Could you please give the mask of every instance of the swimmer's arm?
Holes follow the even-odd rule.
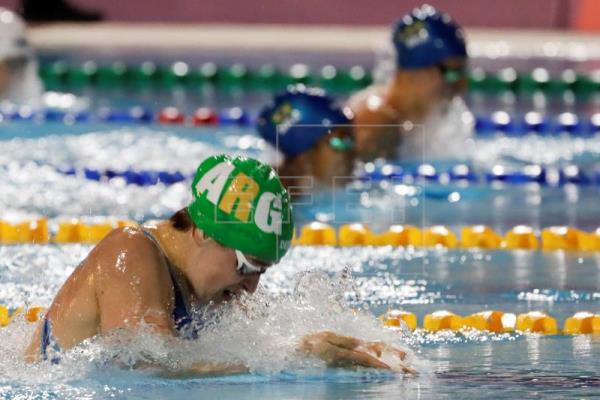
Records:
[[[247,373],[250,369],[241,363],[224,363],[205,361],[197,361],[190,364],[182,365],[173,365],[168,358],[155,358],[150,354],[146,354],[143,360],[137,360],[134,364],[122,365],[126,368],[132,368],[138,370],[144,370],[162,377],[171,378],[182,378],[200,376],[205,376],[228,375]],[[137,332],[129,330],[120,330],[117,336],[119,345],[123,345],[124,341],[136,341]],[[182,345],[171,335],[165,334],[161,335],[164,342],[161,346],[168,348]]]
[[[408,375],[417,375],[417,371],[403,364],[406,357],[406,352],[387,345],[381,342],[368,342],[352,337],[340,335],[333,332],[324,331],[310,334],[304,336],[299,346],[299,350],[319,358],[326,362],[328,366],[333,367],[349,368],[354,367],[362,367],[389,370],[397,372],[401,372]],[[390,356],[388,361],[384,362],[381,358],[384,353]]]
[[[231,375],[243,374],[249,372],[249,368],[242,364],[214,363],[216,362],[194,362],[191,366],[177,370],[169,369],[163,367],[157,375],[168,378],[181,378],[201,376],[208,376]]]

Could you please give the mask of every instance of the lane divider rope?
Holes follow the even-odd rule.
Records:
[[[421,327],[417,327],[417,316],[413,313],[401,310],[391,310],[379,317],[385,326],[396,329],[404,326],[413,331],[418,329],[429,332],[452,331],[458,332],[483,331],[494,333],[528,333],[548,335],[562,335],[600,334],[600,314],[595,314],[585,311],[576,313],[564,321],[563,329],[559,330],[556,319],[541,311],[532,311],[518,315],[495,310],[482,311],[465,316],[461,316],[446,310],[439,310],[424,316]]]
[[[67,87],[71,88],[94,87],[105,89],[120,87],[142,90],[154,87],[168,89],[175,87],[194,89],[208,84],[224,88],[242,88],[246,90],[278,90],[291,83],[302,83],[322,86],[328,89],[346,93],[363,88],[372,83],[373,79],[369,70],[362,65],[354,65],[346,68],[332,65],[326,65],[314,68],[302,63],[295,63],[287,69],[282,69],[273,64],[266,64],[256,67],[239,63],[228,65],[221,65],[209,61],[196,66],[182,61],[175,61],[165,65],[147,61],[137,64],[131,64],[121,61],[116,61],[108,65],[103,65],[91,60],[75,65],[63,60],[58,60],[51,62],[42,62],[39,69],[39,74],[47,87]],[[579,97],[588,97],[600,91],[600,71],[581,72],[570,69],[566,69],[556,74],[551,74],[547,69],[539,67],[526,71],[518,71],[513,68],[506,68],[495,71],[488,71],[478,66],[467,71],[468,87],[471,92],[495,95],[511,92],[523,95],[542,93],[552,96],[570,92]]]
[[[256,119],[256,113],[239,107],[230,107],[217,110],[206,107],[200,107],[192,115],[186,115],[176,107],[168,106],[157,112],[143,106],[133,106],[126,109],[120,109],[104,107],[93,111],[87,110],[61,110],[57,109],[37,110],[27,106],[18,107],[14,105],[8,105],[0,109],[0,122],[13,122],[17,121],[34,123],[53,122],[63,123],[68,125],[86,123],[132,124],[143,125],[154,123],[169,125],[193,126],[197,127],[204,126],[239,126],[254,127]]]
[[[103,107],[93,111],[87,110],[72,111],[59,109],[35,110],[28,106],[19,106],[8,104],[0,108],[0,121],[61,122],[67,124],[92,123],[131,124],[148,124],[152,123],[187,126],[234,126],[255,127],[257,116],[257,111],[238,107],[228,107],[217,110],[207,107],[200,107],[194,113],[187,115],[176,107],[168,106],[157,112],[147,107],[138,105],[123,109]],[[600,112],[589,115],[580,115],[570,112],[564,112],[557,114],[545,114],[533,111],[522,114],[510,114],[505,111],[497,111],[487,114],[475,115],[475,131],[478,136],[485,137],[496,136],[521,137],[528,135],[550,136],[565,135],[576,137],[593,137],[600,132]]]
[[[400,165],[391,164],[377,165],[368,162],[355,177],[364,182],[376,182],[389,181],[395,184],[403,184],[416,185],[428,183],[435,183],[443,185],[460,184],[461,189],[465,188],[465,184],[470,185],[490,184],[496,187],[507,185],[535,184],[553,186],[571,185],[586,186],[594,185],[600,187],[600,167],[596,166],[594,170],[585,170],[576,165],[550,166],[546,167],[541,165],[531,164],[520,166],[516,166],[497,164],[485,171],[473,167],[467,164],[458,164],[441,168],[437,168],[431,164],[425,163],[412,167],[404,167]],[[106,169],[87,167],[76,167],[68,165],[59,165],[55,170],[66,176],[74,176],[92,181],[107,182],[113,179],[119,179],[130,185],[147,186],[162,184],[167,186],[193,178],[193,172],[173,170],[129,169],[119,170],[110,168]],[[429,197],[442,198],[444,193],[431,192],[426,190],[424,194]],[[13,163],[11,167],[20,166]],[[6,164],[0,168],[7,168]]]
[[[376,233],[370,230],[367,224],[359,223],[341,225],[337,230],[332,226],[321,222],[313,222],[301,227],[299,235],[294,237],[293,243],[297,245],[308,245],[317,246],[321,245],[345,247],[350,246],[391,246],[438,247],[451,249],[464,248],[477,248],[489,250],[514,250],[519,249],[553,251],[557,250],[572,251],[600,251],[600,228],[594,232],[584,232],[573,227],[563,226],[546,227],[539,232],[528,226],[522,225],[516,226],[502,235],[494,231],[491,227],[483,225],[467,226],[462,228],[460,239],[455,233],[448,228],[440,225],[422,228],[410,225],[392,225],[386,232]]]
[[[442,184],[455,183],[475,183],[508,184],[515,185],[533,183],[543,185],[556,186],[568,184],[581,185],[600,185],[600,168],[596,168],[590,171],[573,164],[558,166],[547,166],[532,164],[518,166],[498,164],[493,166],[486,171],[476,169],[468,164],[461,163],[437,169],[433,164],[425,163],[412,167],[406,167],[389,163],[377,166],[372,163],[366,163],[363,172],[359,172],[359,179],[366,181],[392,181],[396,183],[405,183],[410,184],[422,182],[433,182]]]
[[[421,228],[410,225],[392,225],[386,231],[379,233],[374,232],[364,223],[343,224],[337,229],[330,225],[317,221],[301,226],[299,235],[294,235],[293,244],[300,246],[382,246],[460,249],[477,248],[487,250],[515,250],[572,251],[595,252],[600,251],[600,228],[593,232],[587,232],[568,226],[553,226],[544,228],[539,232],[528,226],[523,225],[515,226],[503,235],[496,232],[489,226],[482,225],[466,226],[462,228],[460,237],[447,227],[440,225]],[[134,221],[115,219],[107,219],[103,222],[89,223],[76,219],[59,221],[50,233],[48,218],[39,218],[16,223],[0,220],[0,244],[97,243],[115,228],[139,225]]]
[[[433,333],[444,331],[464,332],[473,331],[483,331],[493,333],[515,333],[553,335],[562,334],[567,335],[600,334],[600,314],[594,314],[586,311],[578,312],[564,321],[563,329],[559,331],[556,319],[541,311],[532,311],[516,315],[495,310],[482,311],[465,316],[461,316],[446,310],[441,310],[425,315],[421,327],[417,327],[417,316],[413,313],[401,310],[391,310],[379,317],[385,326],[394,329],[405,327],[413,331],[418,329]],[[32,323],[38,322],[43,316],[47,309],[40,306],[21,307],[11,310],[4,305],[0,305],[0,327],[5,327],[11,324],[17,317],[22,316],[27,322]]]

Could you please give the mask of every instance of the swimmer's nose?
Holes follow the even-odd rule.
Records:
[[[458,82],[457,81],[454,87],[454,95],[463,95],[467,90],[468,81],[466,77],[462,77]]]
[[[260,275],[251,275],[246,277],[242,283],[242,287],[246,292],[253,293],[256,291],[260,279]]]

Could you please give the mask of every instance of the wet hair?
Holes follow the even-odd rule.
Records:
[[[181,209],[171,216],[169,220],[173,228],[180,231],[186,232],[193,228],[194,224],[189,214],[187,207]]]

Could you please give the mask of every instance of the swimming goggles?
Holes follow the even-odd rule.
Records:
[[[335,131],[330,131],[329,134],[330,137],[328,143],[331,148],[338,151],[351,151],[354,147],[354,140],[352,136],[348,131],[344,130],[337,130]]]
[[[445,81],[450,84],[454,84],[463,78],[466,74],[466,69],[464,66],[456,67],[450,67],[443,64],[438,64],[438,68],[444,80]]]
[[[329,146],[335,150],[342,151],[348,151],[354,148],[354,143],[353,139],[349,137],[343,138],[335,137],[333,137],[329,139]]]
[[[240,250],[235,250],[236,257],[237,261],[237,265],[236,270],[239,274],[244,276],[251,275],[262,274],[266,271],[268,267],[264,266],[257,266],[251,263]]]

